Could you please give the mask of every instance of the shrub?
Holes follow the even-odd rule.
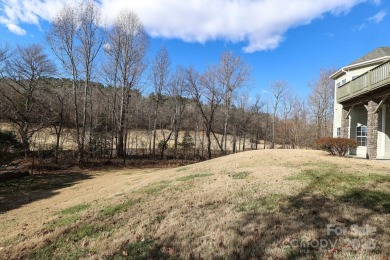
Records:
[[[341,138],[323,137],[325,138],[321,138],[316,141],[316,144],[319,149],[324,150],[328,152],[333,155],[343,156],[347,155],[346,154],[349,150],[357,147],[357,143],[356,140],[351,139],[347,138]]]
[[[10,131],[4,131],[0,130],[0,153],[7,153],[12,149],[16,150],[19,149],[20,149],[21,145],[19,141],[17,139],[15,135],[15,134]]]

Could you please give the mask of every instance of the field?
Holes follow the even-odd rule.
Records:
[[[235,154],[200,163],[172,169],[136,169],[87,172],[75,168],[72,173],[58,173],[54,175],[39,175],[0,183],[0,259],[28,258],[33,259],[87,258],[92,259],[307,259],[388,259],[390,252],[390,163],[386,161],[372,161],[328,156],[321,151],[298,150],[262,150]]]
[[[31,149],[35,150],[39,149],[44,150],[52,149],[55,147],[56,139],[54,130],[50,128],[45,128],[32,135],[31,142]],[[128,141],[127,147],[135,152],[137,150],[147,149],[150,143],[151,133],[148,136],[148,130],[130,130],[127,137]],[[60,139],[60,145],[64,150],[77,148],[75,129],[65,128]],[[203,144],[205,151],[206,149],[207,141],[204,131],[199,131],[196,135],[194,131],[190,131],[190,134],[193,139],[196,149],[201,149]],[[156,136],[156,144],[165,139],[169,135],[170,131],[166,129],[157,129]],[[0,122],[0,130],[7,131],[12,131],[17,135],[17,130],[9,123]],[[227,141],[227,151],[233,151],[233,136],[228,134]],[[213,151],[219,151],[219,147],[214,137],[212,137],[211,146]],[[244,141],[237,136],[237,149],[243,150],[242,149]],[[245,143],[245,148],[247,149],[251,148],[251,144],[249,138],[246,138]],[[185,132],[180,130],[178,142],[181,143]],[[168,147],[172,148],[174,145],[173,135],[168,143]],[[262,149],[264,145],[264,141],[260,141],[257,149]],[[220,143],[222,138],[221,134],[215,133]]]

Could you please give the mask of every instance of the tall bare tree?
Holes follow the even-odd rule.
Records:
[[[47,78],[53,76],[56,70],[55,65],[43,52],[42,46],[34,44],[26,47],[17,47],[11,57],[6,61],[6,65],[2,74],[5,84],[0,90],[3,100],[9,108],[6,115],[7,119],[13,123],[17,129],[24,148],[26,158],[30,150],[30,140],[34,133],[48,125],[49,120],[46,115],[43,99],[45,97],[40,92],[43,88],[44,82]]]
[[[171,83],[169,85],[168,92],[171,97],[173,97],[174,104],[173,105],[174,114],[173,118],[174,136],[174,151],[176,157],[178,145],[179,132],[181,127],[183,114],[186,107],[187,99],[188,89],[185,78],[185,69],[181,67],[177,67],[172,77]]]
[[[119,121],[118,129],[117,154],[119,156],[125,156],[127,129],[127,119],[131,90],[137,86],[141,80],[141,76],[146,68],[145,61],[146,52],[148,47],[148,37],[141,22],[135,13],[128,11],[122,11],[116,19],[111,29],[108,33],[108,42],[106,46],[106,51],[108,58],[117,68],[115,75],[116,81],[121,86],[120,108],[118,121]]]
[[[213,133],[213,129],[212,129],[215,118],[216,112],[222,101],[223,97],[223,92],[219,86],[217,76],[217,69],[215,66],[211,66],[202,76],[192,68],[187,70],[187,79],[190,89],[191,93],[202,116],[206,134],[207,140],[207,146],[208,158],[211,159],[212,157],[211,140],[211,134]]]
[[[52,86],[48,85],[47,91],[49,95],[49,99],[47,103],[47,108],[50,112],[50,123],[51,127],[54,131],[56,137],[55,150],[55,162],[58,163],[58,157],[60,149],[60,142],[61,138],[64,128],[66,113],[65,109],[69,106],[68,102],[68,98],[71,94],[65,80],[64,82],[62,79],[60,83],[61,84]]]
[[[82,2],[78,10],[79,29],[77,31],[77,37],[80,42],[81,64],[81,73],[80,78],[82,78],[84,82],[83,120],[81,138],[81,150],[84,151],[85,147],[86,132],[87,126],[87,107],[89,104],[89,139],[88,137],[90,143],[92,139],[93,121],[93,112],[92,91],[93,89],[90,83],[92,78],[98,54],[102,46],[103,40],[103,32],[101,29],[101,19],[100,10],[94,1],[87,0]],[[91,142],[89,146],[91,147]]]
[[[170,79],[169,80],[170,74],[170,64],[171,64],[168,52],[163,45],[158,51],[154,60],[152,67],[152,71],[151,76],[154,89],[154,107],[153,130],[153,140],[152,153],[155,157],[156,143],[157,122],[158,116],[158,111],[160,106],[163,101],[163,95],[167,90]]]
[[[334,81],[330,77],[334,72],[333,67],[328,69],[321,69],[318,78],[309,83],[309,86],[312,92],[309,96],[309,105],[310,103],[312,112],[316,120],[317,131],[316,138],[319,138],[323,136],[330,136],[332,131],[333,111],[334,87]]]
[[[219,83],[223,90],[224,112],[224,117],[223,134],[221,144],[226,155],[227,143],[227,137],[228,125],[232,103],[234,96],[239,88],[243,87],[244,85],[248,83],[250,76],[250,68],[240,57],[236,56],[235,57],[232,51],[223,53],[220,59],[220,63],[217,74]]]
[[[79,162],[83,154],[83,150],[80,130],[78,97],[79,79],[79,68],[80,56],[77,47],[77,33],[79,26],[77,8],[66,4],[60,11],[52,23],[51,26],[46,35],[47,41],[53,52],[61,63],[66,74],[71,77],[73,93],[73,103],[76,134],[76,141],[78,148],[78,160]]]
[[[273,98],[272,109],[273,107],[272,122],[272,141],[271,148],[274,149],[275,147],[275,135],[276,123],[278,112],[279,105],[288,87],[287,83],[285,81],[279,80],[281,81],[276,81],[272,83],[271,82],[271,87]]]

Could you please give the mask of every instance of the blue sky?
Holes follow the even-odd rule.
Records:
[[[285,80],[298,95],[304,97],[309,93],[308,82],[317,76],[321,68],[340,68],[379,46],[390,46],[390,19],[387,14],[390,6],[389,1],[371,0],[216,0],[211,1],[199,0],[180,1],[176,0],[150,0],[136,1],[114,0],[101,0],[97,3],[102,7],[103,15],[108,24],[123,9],[132,9],[139,15],[151,37],[151,56],[162,44],[168,49],[173,65],[193,65],[201,71],[210,64],[217,63],[220,56],[224,51],[232,51],[243,58],[252,68],[253,83],[249,93],[266,96],[271,81]],[[44,32],[63,4],[64,0],[0,0],[0,42],[11,45],[34,43],[44,43]]]

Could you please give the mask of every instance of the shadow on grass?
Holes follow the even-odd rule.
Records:
[[[353,204],[370,210],[375,211],[381,214],[390,214],[390,193],[386,193],[377,191],[373,191],[366,189],[353,189],[344,195],[340,198],[345,202],[353,203]]]
[[[344,250],[351,250],[352,254],[362,254],[347,247],[340,240],[351,238],[349,234],[340,236],[328,231],[328,224],[348,228],[352,225],[365,226],[371,216],[377,216],[390,213],[390,193],[358,188],[364,184],[371,183],[390,182],[389,176],[373,175],[358,176],[339,171],[334,168],[322,168],[314,170],[303,171],[296,180],[307,180],[305,188],[298,195],[281,198],[276,212],[265,209],[260,209],[256,211],[248,211],[230,228],[235,231],[237,239],[232,243],[237,245],[234,253],[227,258],[242,259],[320,259],[333,259],[335,253]],[[318,240],[322,239],[332,242],[323,247],[315,246],[309,243],[297,246],[297,242]],[[366,256],[370,254],[389,255],[390,249],[385,246],[377,245],[374,252],[368,252]],[[380,236],[389,236],[390,231],[379,226],[379,230],[373,238],[380,242]],[[369,222],[370,226],[375,226],[375,222]],[[331,243],[336,243],[336,250]]]
[[[59,189],[71,186],[83,180],[89,179],[92,177],[88,174],[77,172],[70,172],[72,173],[60,174],[49,174],[33,175],[21,178],[6,181],[0,183],[0,213],[3,213],[13,209],[16,209],[26,204],[53,196],[57,194]]]

